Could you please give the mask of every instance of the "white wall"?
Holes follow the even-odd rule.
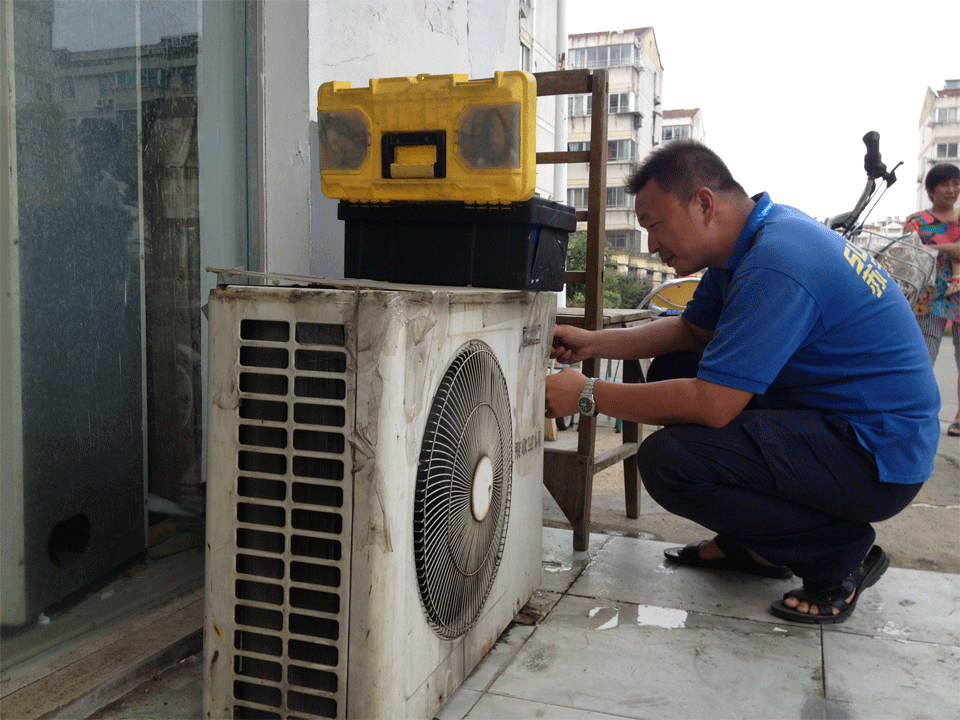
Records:
[[[335,80],[349,82],[354,87],[366,87],[370,79],[428,74],[465,74],[472,79],[492,77],[495,71],[520,68],[520,0],[259,0],[262,19],[260,55],[263,63],[262,131],[260,140],[262,157],[265,269],[272,272],[341,277],[343,266],[343,226],[336,216],[337,202],[322,195],[317,161],[316,92],[322,83]],[[558,0],[534,0],[530,5],[536,13],[525,22],[528,39],[533,39],[534,72],[556,70],[556,20]],[[545,100],[538,112],[538,150],[553,150],[553,102]],[[537,182],[538,193],[552,195],[552,167]]]
[[[335,80],[350,82],[353,87],[366,87],[371,78],[414,76],[422,73],[439,74],[463,73],[472,79],[491,77],[496,70],[518,69],[520,59],[518,2],[514,0],[310,0],[307,21],[309,32],[308,77],[304,78],[303,92],[309,97],[310,144],[317,143],[316,112],[317,90],[322,83]],[[318,276],[341,277],[343,268],[343,226],[336,216],[336,202],[322,195],[317,163],[312,160],[310,168],[310,200],[312,204],[312,249],[310,273]],[[541,6],[554,6],[554,2],[542,2]]]

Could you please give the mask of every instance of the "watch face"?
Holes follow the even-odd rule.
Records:
[[[578,405],[581,413],[589,415],[593,412],[594,403],[592,402],[591,398],[586,397],[582,397],[578,399]]]

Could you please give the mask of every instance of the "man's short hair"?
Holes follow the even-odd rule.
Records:
[[[932,197],[933,192],[938,185],[960,176],[960,168],[951,164],[938,164],[931,168],[928,172],[925,178],[925,186],[928,196]]]
[[[637,194],[651,179],[655,180],[661,191],[677,196],[682,203],[688,204],[700,188],[707,187],[716,192],[734,193],[746,198],[746,193],[742,187],[733,177],[726,165],[718,155],[700,142],[689,140],[675,140],[652,152],[627,179],[626,190],[629,194]]]

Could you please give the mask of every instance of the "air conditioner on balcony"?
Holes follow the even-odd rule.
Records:
[[[206,718],[430,718],[463,680],[536,589],[540,581],[543,390],[555,305],[552,295],[518,291],[388,285],[358,281],[331,281],[323,286],[222,286],[212,292],[209,305],[210,377],[204,711]]]

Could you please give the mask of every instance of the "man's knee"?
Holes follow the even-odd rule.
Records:
[[[645,439],[639,447],[636,458],[641,479],[647,491],[653,499],[662,505],[675,490],[677,473],[674,465],[678,463],[681,448],[669,426],[655,432]]]

